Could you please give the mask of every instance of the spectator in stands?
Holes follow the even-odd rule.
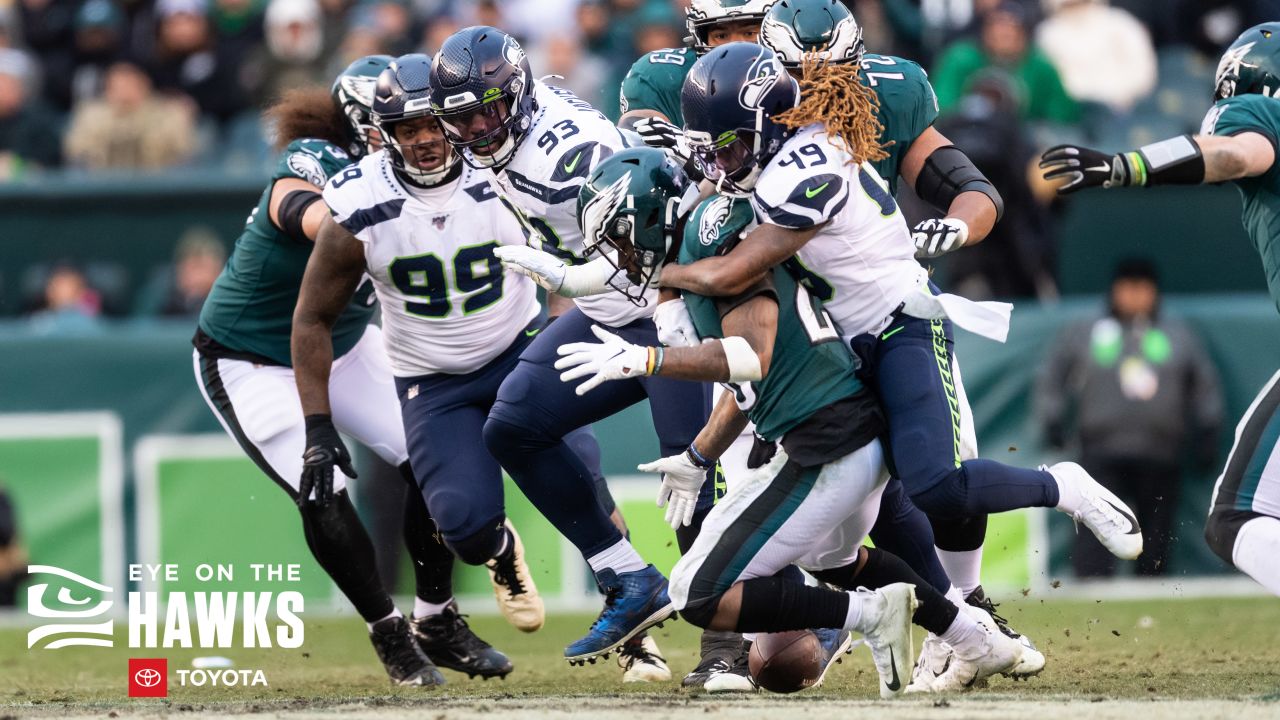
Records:
[[[28,555],[22,544],[18,529],[16,509],[9,493],[0,484],[0,607],[12,607],[16,605],[18,585],[27,577]]]
[[[108,68],[122,57],[125,24],[123,15],[112,0],[88,0],[80,8],[75,17],[74,54],[72,71],[64,75],[49,78],[48,87],[57,95],[54,99],[62,110],[70,110],[75,103],[96,98],[103,92]]]
[[[1068,93],[1076,100],[1099,103],[1120,114],[1126,113],[1154,90],[1157,78],[1157,59],[1150,35],[1140,22],[1125,10],[1109,6],[1107,0],[1044,0],[1045,9],[1051,15],[1037,27],[1036,42],[1056,68]]]
[[[601,108],[604,103],[617,103],[617,91],[607,86],[610,70],[607,63],[584,52],[580,41],[573,35],[564,36],[550,35],[529,48],[531,66],[539,69],[539,73],[561,76],[564,80],[550,79],[551,83],[569,89],[596,108]]]
[[[188,229],[183,235],[176,249],[174,263],[159,285],[160,292],[154,293],[160,300],[156,308],[142,308],[142,314],[157,314],[170,317],[194,317],[198,315],[205,300],[222,270],[226,260],[226,249],[215,233],[207,227],[197,226]]]
[[[101,297],[89,284],[85,276],[79,268],[69,263],[62,263],[53,268],[46,279],[43,294],[43,305],[30,316],[32,325],[37,331],[49,334],[74,334],[94,331],[99,328],[98,321],[101,310]]]
[[[259,50],[254,61],[248,64],[249,83],[255,105],[262,108],[277,100],[286,89],[324,83],[327,79],[325,64],[328,53],[324,46],[323,15],[318,0],[270,0],[265,17],[266,44]]]
[[[0,182],[21,177],[29,166],[54,167],[60,163],[60,150],[59,123],[55,115],[31,92],[35,70],[32,60],[26,53],[15,49],[0,49]]]
[[[228,53],[240,57],[246,56],[262,44],[264,38],[263,13],[265,2],[261,0],[214,0],[210,18],[219,43]]]
[[[195,120],[187,104],[154,95],[149,77],[135,64],[120,61],[108,69],[104,93],[100,99],[83,102],[75,109],[65,142],[65,153],[69,164],[86,169],[131,169],[156,170],[175,166],[189,159],[195,148]]]
[[[201,111],[224,123],[249,107],[239,76],[240,60],[227,49],[220,47],[210,27],[205,0],[158,0],[156,7],[158,22],[155,51],[148,68],[156,88],[162,92],[179,94],[191,98]]]
[[[17,0],[13,4],[17,12],[17,26],[20,30],[20,45],[34,56],[37,72],[31,76],[32,81],[41,80],[41,86],[38,91],[33,84],[30,89],[48,102],[56,102],[56,93],[50,91],[43,83],[68,75],[72,66],[73,22],[80,0]]]
[[[1186,450],[1201,471],[1216,466],[1217,435],[1223,416],[1223,401],[1216,371],[1201,343],[1188,326],[1162,312],[1156,268],[1146,259],[1130,259],[1118,263],[1104,315],[1067,328],[1059,337],[1042,368],[1036,385],[1035,412],[1050,445],[1062,448],[1068,441],[1069,418],[1073,414],[1084,466],[1136,510],[1146,546],[1135,570],[1140,575],[1166,574]],[[1076,574],[1082,577],[1110,576],[1114,571],[1114,559],[1093,537],[1078,536],[1072,559]]]
[[[1045,55],[1030,42],[1028,12],[1018,3],[1006,0],[982,17],[980,40],[960,39],[946,49],[936,63],[931,79],[936,92],[940,110],[946,111],[954,107],[965,94],[970,82],[984,70],[992,68],[1006,72],[1018,82],[1020,116],[1027,120],[1072,124],[1079,120],[1080,110],[1077,104],[1066,92],[1056,70]]]

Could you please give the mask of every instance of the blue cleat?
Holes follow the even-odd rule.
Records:
[[[601,590],[605,595],[605,607],[586,635],[568,646],[563,653],[570,664],[582,665],[589,661],[594,664],[596,657],[603,655],[607,658],[610,652],[644,630],[674,617],[675,613],[667,592],[668,586],[666,578],[651,565],[642,570],[619,574],[609,569],[598,572],[596,578]]]
[[[845,629],[814,629],[824,654],[824,659],[822,673],[811,688],[819,687],[823,682],[828,671],[836,664],[841,662],[843,655],[851,653],[854,646],[850,632]]]

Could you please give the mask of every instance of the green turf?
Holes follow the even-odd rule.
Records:
[[[1057,697],[1096,698],[1193,698],[1280,699],[1280,643],[1280,602],[1273,598],[1129,602],[1041,600],[1033,595],[1001,607],[1013,625],[1034,638],[1048,657],[1048,667],[1040,677],[1018,684],[997,677],[986,692],[1024,699]],[[168,657],[170,665],[170,706],[253,710],[257,702],[274,708],[323,705],[359,699],[411,705],[427,691],[389,688],[358,620],[307,620],[305,646],[298,650],[144,650],[85,648],[26,650],[25,630],[0,630],[0,706],[55,709],[63,703],[90,710],[164,703],[126,698],[127,657]],[[459,698],[493,699],[567,695],[651,694],[669,699],[679,683],[623,686],[614,660],[584,668],[569,668],[561,659],[562,646],[585,629],[591,618],[559,615],[537,634],[520,635],[497,618],[473,618],[473,628],[511,656],[517,668],[507,680],[483,682],[448,672],[449,685],[433,694]],[[270,687],[215,689],[177,686],[175,669],[188,667],[193,656],[227,654],[241,668],[264,669]],[[874,671],[864,648],[858,650],[830,673],[826,685],[814,694],[852,698],[875,697]],[[677,678],[696,664],[697,635],[691,626],[676,622],[655,633]]]

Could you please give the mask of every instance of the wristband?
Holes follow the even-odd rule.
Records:
[[[686,451],[686,454],[694,465],[703,469],[709,469],[714,466],[715,462],[704,457],[696,448],[693,442],[690,444]]]

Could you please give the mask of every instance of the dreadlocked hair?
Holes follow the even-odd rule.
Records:
[[[273,135],[276,151],[281,150],[294,140],[309,138],[324,140],[344,150],[351,141],[352,134],[348,121],[334,101],[327,88],[316,86],[287,90],[277,102],[265,111],[264,116]]]
[[[859,63],[832,64],[814,54],[807,54],[803,62],[800,86],[800,102],[793,108],[774,116],[773,121],[789,128],[796,129],[815,123],[822,124],[829,138],[851,156],[850,164],[860,164],[865,161],[878,161],[889,157],[880,141],[883,126],[874,113],[879,107],[878,96],[859,80]]]

